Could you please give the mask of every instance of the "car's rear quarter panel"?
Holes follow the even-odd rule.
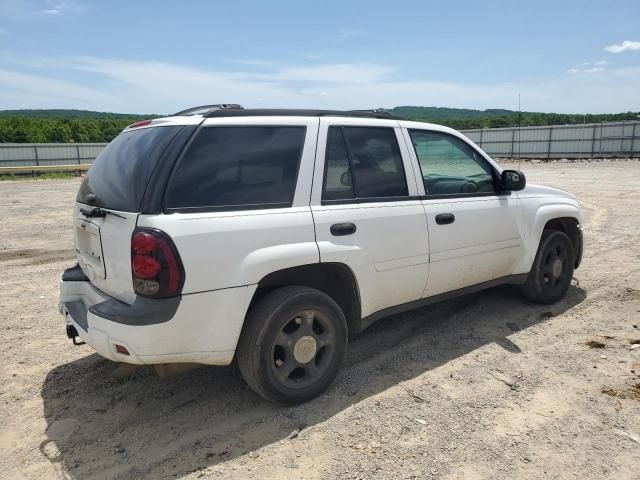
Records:
[[[274,271],[295,266],[320,262],[316,241],[312,215],[309,207],[294,207],[290,208],[221,212],[177,214],[150,216],[140,215],[138,226],[158,228],[168,234],[174,242],[183,262],[186,275],[183,294],[255,284],[268,274]]]

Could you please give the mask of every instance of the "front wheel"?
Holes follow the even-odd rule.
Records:
[[[347,326],[343,312],[333,299],[322,292],[308,287],[290,286],[276,289],[259,300],[248,313],[237,350],[238,365],[244,379],[253,390],[268,400],[288,404],[298,404],[309,400],[320,394],[334,379],[346,353],[347,343]]]
[[[544,304],[552,304],[564,297],[570,285],[574,268],[574,253],[570,239],[564,232],[556,231],[544,231],[531,271],[525,284],[521,286],[521,293],[529,300]]]

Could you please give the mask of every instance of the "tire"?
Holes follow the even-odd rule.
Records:
[[[335,377],[346,354],[348,331],[344,313],[332,298],[320,291],[311,288],[298,286],[286,286],[268,293],[251,308],[246,318],[236,352],[237,363],[243,377],[251,389],[269,401],[284,404],[297,404],[305,402],[317,396],[326,389]]]
[[[530,272],[526,282],[519,288],[524,297],[531,301],[543,304],[553,304],[564,297],[570,285],[574,268],[574,253],[570,239],[563,231],[544,231]]]

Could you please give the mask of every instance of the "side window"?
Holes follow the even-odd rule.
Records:
[[[410,135],[420,166],[427,195],[444,195],[486,193],[495,193],[492,168],[484,158],[465,142],[451,135],[435,131],[409,130]]]
[[[328,133],[323,200],[336,200],[362,198],[378,198],[408,196],[408,190],[402,160],[395,133],[392,128],[381,127],[330,127]]]
[[[292,204],[305,137],[305,127],[272,126],[233,126],[229,127],[206,127],[202,129],[178,164],[167,189],[166,202],[167,209],[211,208],[236,206],[259,207],[286,207]]]

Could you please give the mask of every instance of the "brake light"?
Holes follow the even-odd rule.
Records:
[[[151,124],[152,120],[150,119],[145,119],[147,120],[142,120],[134,123],[126,127],[130,129],[144,126]]]
[[[185,279],[184,269],[179,255],[170,237],[158,229],[143,228],[134,230],[131,241],[131,260],[134,291],[138,294],[147,297],[160,298],[180,295]]]

